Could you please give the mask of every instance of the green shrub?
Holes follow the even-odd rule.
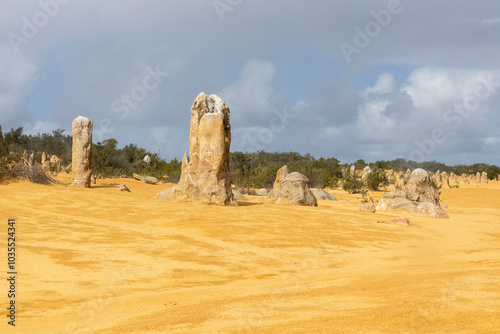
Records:
[[[371,190],[375,191],[379,190],[379,187],[382,186],[386,187],[389,183],[388,178],[385,172],[386,171],[384,171],[380,169],[376,169],[369,174],[367,178],[367,187]]]
[[[362,193],[363,189],[364,186],[362,181],[353,177],[349,176],[343,181],[342,188],[343,190],[349,192],[347,193],[353,194]]]

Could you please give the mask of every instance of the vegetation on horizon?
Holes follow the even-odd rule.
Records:
[[[311,186],[321,188],[330,187],[335,188],[341,186],[348,191],[360,189],[359,180],[351,179],[342,180],[342,168],[349,168],[350,164],[342,164],[335,157],[315,159],[311,154],[302,155],[295,152],[278,152],[272,153],[261,151],[252,153],[234,152],[230,153],[230,171],[232,183],[239,187],[254,188],[272,188],[278,169],[284,165],[288,165],[290,172],[300,172],[308,177],[311,181]],[[162,158],[156,153],[152,153],[134,144],[128,144],[119,150],[117,139],[110,138],[93,144],[93,167],[96,177],[107,178],[125,176],[130,177],[135,173],[157,177],[158,179],[174,183],[178,182],[181,171],[181,162],[175,158],[169,162]],[[71,154],[72,136],[64,134],[65,130],[61,129],[54,130],[51,134],[46,133],[34,135],[25,135],[22,126],[3,133],[0,125],[0,178],[5,176],[13,162],[19,162],[24,151],[33,153],[37,162],[41,161],[42,152],[60,157],[64,166],[71,164]],[[497,179],[500,170],[498,166],[481,163],[470,165],[462,165],[450,166],[435,161],[417,162],[400,158],[389,161],[379,160],[368,164],[362,159],[355,161],[356,170],[360,170],[369,165],[373,172],[367,179],[367,187],[373,191],[387,184],[387,177],[384,171],[392,169],[396,172],[404,172],[408,169],[422,168],[434,172],[439,171],[453,172],[458,175],[482,172],[488,173],[489,179]],[[152,162],[148,165],[142,160],[148,154]]]

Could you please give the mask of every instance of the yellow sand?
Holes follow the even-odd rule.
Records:
[[[251,196],[238,207],[219,207],[153,202],[152,196],[172,185],[152,186],[128,179],[102,180],[92,189],[36,185],[24,181],[0,186],[0,249],[4,250],[0,262],[6,269],[7,218],[17,218],[18,264],[18,312],[15,333],[431,333],[495,333],[500,329],[500,182],[458,189],[442,190],[442,199],[448,206],[449,220],[416,217],[395,213],[359,213],[359,196],[333,191],[339,202],[320,201],[320,208],[279,206],[263,204],[262,198]],[[408,217],[414,226],[408,227],[376,223],[403,215]],[[3,314],[7,305],[7,281],[2,279],[0,290]],[[0,333],[14,332],[3,315]],[[117,192],[115,184],[126,183],[132,193]]]

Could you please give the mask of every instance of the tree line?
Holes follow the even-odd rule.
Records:
[[[330,187],[334,188],[345,185],[345,181],[342,177],[342,168],[349,169],[352,164],[341,164],[339,160],[333,157],[317,159],[308,153],[304,155],[294,152],[277,152],[273,153],[261,151],[252,153],[238,152],[231,152],[230,157],[230,173],[232,182],[238,187],[255,188],[272,188],[277,170],[286,164],[291,172],[299,172],[307,176],[311,181],[311,186],[321,188]],[[133,173],[154,176],[161,180],[174,183],[178,182],[181,172],[181,162],[175,158],[169,162],[161,158],[157,153],[153,153],[132,143],[120,148],[116,139],[111,138],[93,144],[93,170],[97,178],[131,177]],[[64,166],[71,164],[72,144],[72,136],[65,133],[64,129],[54,130],[50,133],[31,135],[24,134],[22,126],[3,133],[0,125],[0,177],[4,176],[13,161],[19,161],[24,151],[30,154],[34,153],[35,161],[41,162],[42,152],[60,157]],[[383,183],[385,179],[384,170],[393,170],[397,172],[404,172],[408,169],[422,168],[433,172],[440,171],[453,172],[458,175],[486,172],[490,179],[497,179],[500,170],[498,166],[481,163],[470,165],[460,165],[450,166],[434,161],[417,162],[400,158],[394,160],[386,161],[382,160],[368,163],[361,159],[353,163],[357,170],[361,170],[368,165],[377,177],[373,176],[370,182]],[[147,155],[152,159],[148,165],[143,159]],[[347,180],[352,183],[357,180]]]

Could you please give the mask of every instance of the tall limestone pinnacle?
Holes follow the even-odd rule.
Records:
[[[79,116],[73,121],[72,126],[73,141],[72,146],[72,164],[73,186],[80,187],[90,188],[91,184],[92,164],[92,138],[93,124],[91,120],[83,116]]]
[[[216,95],[209,96],[204,93],[200,93],[195,100],[191,108],[190,137],[190,149],[189,154],[190,160],[185,153],[182,162],[182,170],[180,180],[176,186],[158,194],[155,198],[161,200],[169,200],[190,201],[202,204],[229,205],[237,205],[231,189],[231,183],[229,173],[229,153],[231,141],[230,110],[224,101]]]

